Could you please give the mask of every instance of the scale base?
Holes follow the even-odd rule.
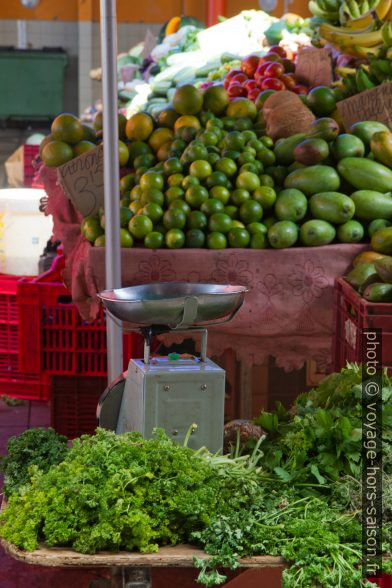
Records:
[[[147,365],[141,360],[130,359],[126,379],[120,379],[111,387],[106,390],[99,403],[98,410],[99,425],[113,430],[118,434],[131,431],[138,431],[146,438],[150,438],[154,428],[161,427],[175,441],[182,445],[189,427],[193,424],[197,426],[190,438],[188,446],[194,449],[204,446],[214,453],[222,450],[223,442],[225,383],[225,371],[210,360],[202,361],[198,359],[180,359],[171,361],[167,358],[160,358]]]

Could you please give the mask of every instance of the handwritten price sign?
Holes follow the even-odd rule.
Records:
[[[392,131],[392,83],[385,83],[375,88],[368,90],[354,96],[338,102],[337,107],[342,117],[345,129],[348,130],[355,122],[371,120],[380,122],[386,124]]]
[[[332,73],[332,61],[330,49],[304,48],[299,50],[295,76],[299,83],[312,87],[319,86],[330,86],[333,80]]]
[[[84,217],[96,214],[104,202],[103,156],[103,147],[101,145],[91,150],[70,161],[58,168],[58,179],[68,197],[76,208]]]

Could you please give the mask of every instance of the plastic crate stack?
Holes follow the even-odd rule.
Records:
[[[61,271],[64,259],[60,256],[55,259],[50,270],[35,278],[22,278],[17,281],[17,298],[15,289],[16,319],[21,326],[15,352],[16,362],[19,348],[19,369],[33,377],[49,379],[51,392],[47,397],[51,402],[52,426],[60,433],[72,438],[85,433],[92,433],[96,427],[96,405],[107,384],[107,356],[105,315],[102,309],[94,322],[88,323],[83,320],[72,302],[70,294],[61,281]],[[142,352],[143,342],[141,336],[137,334],[124,335],[124,370],[131,356],[139,356]]]
[[[334,371],[339,371],[349,362],[362,363],[362,335],[363,329],[382,329],[382,365],[392,371],[392,304],[368,302],[363,298],[342,278],[338,278],[335,283],[334,292],[334,324],[333,347],[333,363]]]
[[[30,188],[30,187],[39,188],[43,187],[41,183],[35,178],[36,172],[37,171],[36,166],[34,162],[39,153],[39,145],[31,145],[25,144],[23,147],[23,162],[24,182],[24,186]]]

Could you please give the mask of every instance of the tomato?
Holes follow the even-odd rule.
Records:
[[[248,92],[255,88],[258,89],[258,87],[257,82],[253,79],[248,79],[241,85],[245,88],[246,88]]]
[[[235,75],[231,78],[230,85],[235,82],[238,83],[242,84],[245,82],[249,79],[244,73],[240,73]]]
[[[232,77],[233,77],[237,74],[244,73],[240,70],[238,70],[232,69],[234,70],[230,70],[227,74],[224,81],[224,87],[227,89],[230,84]]]
[[[254,73],[258,66],[259,62],[259,57],[255,55],[250,55],[246,57],[241,61],[241,69],[249,78],[253,77]]]
[[[259,66],[266,62],[272,62],[281,61],[281,57],[276,54],[269,54],[264,56],[259,59]]]
[[[246,97],[247,95],[247,91],[240,83],[236,82],[229,84],[228,90],[228,94],[230,98],[242,97]]]
[[[268,61],[258,66],[257,70],[256,70],[254,75],[254,79],[259,83],[260,78],[264,76],[265,75],[265,71],[267,67],[274,64],[276,62],[270,62]]]
[[[292,90],[297,84],[297,83],[293,74],[289,73],[286,73],[282,75],[281,74],[280,78],[284,83],[287,89],[288,89]]]
[[[279,46],[280,45],[275,45],[270,47],[268,53],[270,54],[272,53],[277,55],[281,57],[282,58],[286,58],[287,56],[287,54],[284,48]]]
[[[293,92],[297,94],[301,94],[304,95],[308,93],[308,88],[305,86],[300,84],[296,84],[292,89]]]
[[[273,90],[280,91],[285,89],[285,85],[284,84],[281,80],[276,78],[268,77],[263,80],[260,86],[262,90],[268,90],[272,89]]]
[[[267,77],[279,77],[284,74],[285,70],[284,71],[284,67],[281,63],[275,62],[277,63],[272,63],[268,65],[265,69],[264,74]]]

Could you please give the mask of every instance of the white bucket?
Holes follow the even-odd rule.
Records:
[[[39,200],[46,195],[45,191],[40,189],[15,188],[0,190],[0,273],[23,276],[33,276],[38,274],[38,261],[48,240],[52,234],[52,217],[46,217],[39,210]]]

